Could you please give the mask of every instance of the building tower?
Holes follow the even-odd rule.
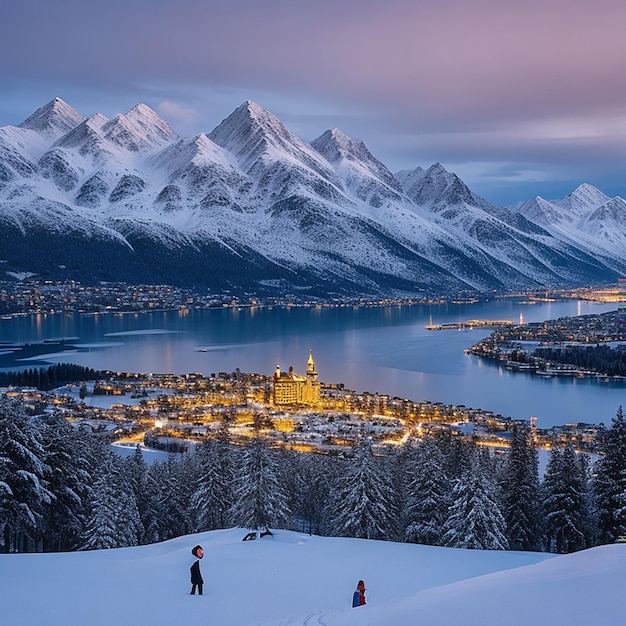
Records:
[[[320,398],[320,385],[318,375],[315,368],[315,364],[312,353],[312,348],[310,348],[307,364],[306,379],[303,391],[303,403],[310,405],[315,405],[319,404]]]

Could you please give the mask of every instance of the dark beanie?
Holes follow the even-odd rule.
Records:
[[[197,557],[197,551],[203,548],[199,545],[196,545],[191,551],[193,555],[193,556]]]

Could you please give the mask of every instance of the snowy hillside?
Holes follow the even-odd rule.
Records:
[[[309,144],[290,132],[276,116],[248,100],[210,132],[183,139],[149,107],[141,103],[110,119],[98,113],[87,118],[57,97],[19,125],[0,127],[0,226],[5,234],[0,261],[10,276],[28,271],[42,277],[155,282],[204,286],[233,293],[294,294],[328,297],[338,295],[414,295],[511,290],[540,286],[571,286],[612,281],[626,270],[625,227],[619,201],[597,213],[606,197],[588,185],[545,211],[495,207],[473,193],[462,180],[439,164],[393,175],[359,140],[348,137],[338,129],[329,130]],[[563,215],[575,216],[575,223],[566,221]]]
[[[92,552],[0,555],[0,600],[3,622],[10,625],[51,626],[170,626],[174,624],[196,624],[288,626],[320,624],[327,626],[366,624],[373,626],[449,626],[460,624],[467,626],[615,626],[623,621],[622,585],[626,571],[626,545],[608,545],[564,556],[525,552],[475,551],[352,539],[324,538],[278,530],[274,536],[251,542],[241,541],[246,531],[235,529],[188,536],[149,546]],[[199,543],[205,549],[201,569],[204,580],[204,596],[190,596],[189,569],[194,560],[190,548]],[[367,606],[351,608],[352,593],[359,579],[365,580]]]

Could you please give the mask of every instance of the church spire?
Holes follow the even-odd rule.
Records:
[[[310,347],[308,360],[307,365],[307,374],[316,374],[314,360],[312,354],[312,348]]]

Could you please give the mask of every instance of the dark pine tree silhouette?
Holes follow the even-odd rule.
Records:
[[[564,449],[553,448],[546,470],[543,486],[545,495],[543,505],[545,516],[547,547],[551,552],[568,553],[587,548],[587,540],[586,531],[588,526],[586,502],[586,478],[583,467],[580,463],[571,444]]]
[[[593,485],[598,513],[599,535],[600,543],[613,543],[621,535],[626,534],[626,507],[624,507],[624,497],[626,493],[626,421],[621,405],[612,421],[612,426],[607,431],[603,446],[604,455],[595,465],[595,472],[596,476]]]
[[[538,456],[529,429],[523,426],[514,425],[510,449],[504,465],[500,486],[501,490],[502,513],[506,523],[506,536],[511,550],[540,550],[542,546],[540,483],[538,473]]]

